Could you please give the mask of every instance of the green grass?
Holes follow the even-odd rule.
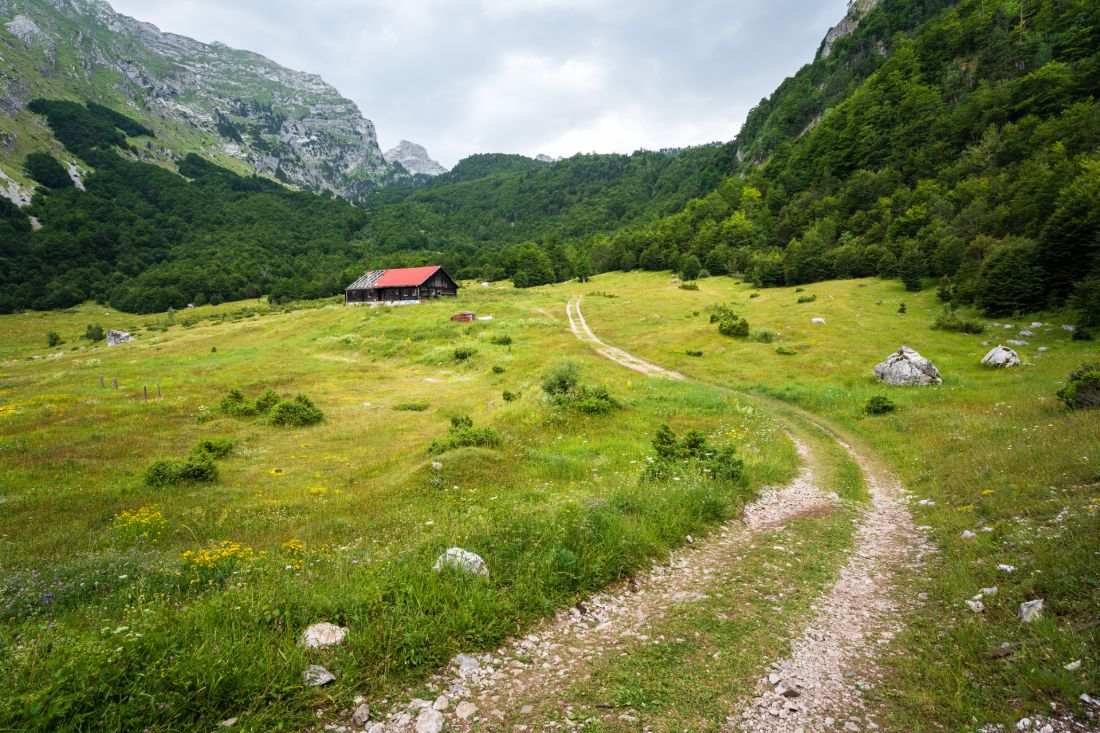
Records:
[[[596,277],[594,284],[620,299],[584,299],[588,324],[607,342],[702,381],[777,399],[819,415],[880,453],[917,497],[935,501],[934,505],[912,507],[918,524],[927,525],[941,551],[909,590],[929,597],[887,665],[891,675],[877,688],[886,718],[895,730],[956,730],[987,722],[1014,724],[1019,718],[1051,709],[1074,709],[1078,695],[1100,687],[1100,631],[1073,631],[1095,618],[1100,607],[1100,412],[1066,410],[1054,395],[1071,371],[1096,353],[1057,327],[1072,320],[1060,313],[1029,314],[1006,320],[1016,327],[972,335],[933,329],[940,306],[933,289],[907,294],[897,282],[870,279],[815,284],[816,302],[799,306],[791,288],[769,289],[752,298],[748,286],[713,277],[705,294],[683,293],[659,276],[615,275]],[[892,388],[878,384],[870,369],[903,343],[933,360],[945,377],[937,388]],[[693,313],[717,302],[729,303],[753,325],[782,333],[792,355],[762,344],[723,338]],[[979,365],[987,341],[998,343],[1034,320],[1052,323],[1019,349],[1028,366],[992,371]],[[1022,625],[1014,617],[1019,603],[1034,597],[1046,598],[1046,621]],[[962,603],[983,588],[995,585],[1001,592],[979,617]],[[861,406],[877,394],[891,397],[898,409],[886,415],[867,416]],[[984,655],[1004,642],[1028,641],[1024,652],[1001,660],[987,660]],[[985,526],[993,529],[966,541],[959,534]],[[1081,657],[1082,670],[1071,674],[1062,665]],[[704,358],[686,357],[685,343],[704,351]],[[1001,562],[1018,567],[1011,576],[995,571]],[[825,326],[809,323],[817,315],[826,319]],[[896,313],[903,300],[908,312]]]
[[[494,312],[516,338],[492,357],[508,374],[493,374],[477,353],[457,362],[452,352],[482,332],[478,325],[451,324],[449,301],[401,309],[348,308],[324,302],[274,309],[248,304],[208,306],[167,316],[135,317],[90,304],[67,312],[5,316],[0,321],[4,372],[0,388],[0,543],[0,652],[9,676],[0,700],[0,728],[52,730],[102,725],[107,730],[203,729],[209,721],[238,716],[245,730],[301,729],[317,707],[343,707],[355,693],[377,700],[420,678],[456,652],[487,649],[550,612],[638,569],[684,539],[739,511],[757,487],[793,476],[798,457],[783,432],[763,410],[714,388],[640,378],[595,355],[564,329],[560,292],[478,292],[462,299]],[[665,421],[679,432],[699,428],[715,443],[734,442],[746,463],[747,485],[638,483],[654,428]],[[621,406],[609,415],[584,415],[548,404],[538,386],[548,352],[576,360],[586,383],[606,388]],[[231,387],[252,399],[269,388],[282,395],[306,392],[326,416],[323,423],[306,427],[279,427],[260,417],[221,415],[216,406]],[[217,482],[148,486],[143,472],[157,458],[184,458],[202,440],[233,447],[217,460]],[[498,447],[462,447],[429,457],[428,448],[461,415],[501,436]],[[488,581],[431,572],[437,554],[455,544],[483,555],[492,571]],[[350,627],[349,641],[335,650],[307,652],[294,642],[306,625],[323,619]],[[89,321],[133,331],[137,341],[116,347],[90,346],[77,339]],[[322,663],[339,676],[336,685],[305,689],[300,676],[307,663]],[[42,335],[56,330],[73,350],[52,358]],[[502,381],[524,396],[509,402],[500,398]],[[431,403],[428,411],[389,409],[408,403]]]

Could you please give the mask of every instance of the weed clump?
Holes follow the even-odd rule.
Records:
[[[665,423],[656,430],[652,443],[655,454],[649,461],[642,474],[643,481],[669,480],[680,470],[696,471],[715,481],[733,483],[740,482],[744,476],[744,463],[736,454],[736,449],[733,445],[711,446],[703,433],[695,429],[688,430],[682,439],[678,439],[674,431]]]
[[[494,365],[491,369],[492,373],[497,374],[501,374],[505,373],[505,367],[498,365]]]
[[[566,360],[550,368],[542,377],[542,389],[551,403],[559,407],[586,414],[597,415],[608,414],[619,406],[619,402],[611,396],[606,387],[595,385],[584,385],[580,383],[580,373],[576,363]]]
[[[213,459],[208,453],[193,453],[184,460],[162,459],[153,462],[147,469],[145,475],[145,483],[154,487],[164,487],[176,485],[182,483],[211,483],[217,480],[218,470]]]
[[[797,352],[793,349],[786,346],[781,345],[775,348],[775,353],[779,355],[795,355]]]
[[[476,349],[472,347],[456,347],[452,353],[452,357],[457,361],[466,361],[477,353]]]
[[[491,428],[474,428],[472,419],[466,416],[451,417],[451,426],[447,435],[432,442],[428,450],[428,454],[435,455],[459,448],[466,447],[497,447],[501,444],[502,440],[499,434]]]
[[[698,283],[692,281],[688,281],[680,284],[679,289],[687,291],[698,291],[699,289]]]
[[[49,347],[55,347],[60,345],[64,343],[59,334],[55,331],[49,331],[46,335],[47,343]]]
[[[511,336],[507,334],[498,334],[490,337],[490,343],[495,345],[508,346],[512,344],[513,340]]]
[[[752,329],[747,336],[750,341],[761,343],[772,343],[778,340],[781,334],[767,329]]]
[[[200,441],[192,450],[192,455],[204,456],[208,456],[214,459],[221,459],[227,457],[232,451],[234,445],[231,440],[224,438],[208,438]]]
[[[686,349],[684,353],[688,356],[697,357],[703,356],[703,352],[701,350],[691,349]]]
[[[430,406],[430,402],[423,402],[417,401],[415,402],[405,402],[394,405],[393,410],[398,411],[412,411],[419,412],[427,410]]]
[[[938,330],[950,331],[968,334],[982,334],[986,329],[985,324],[976,319],[962,318],[953,310],[949,306],[945,306],[937,316],[932,327]]]
[[[1100,363],[1090,363],[1082,366],[1070,374],[1064,387],[1056,393],[1057,397],[1071,409],[1086,409],[1100,407]]]
[[[231,388],[221,400],[219,404],[219,408],[222,413],[234,417],[254,417],[257,413],[256,404],[246,398],[242,391],[236,388]]]
[[[272,425],[299,427],[309,426],[322,422],[324,418],[323,412],[304,394],[299,394],[290,400],[283,400],[274,405],[269,412]]]
[[[863,411],[869,415],[880,415],[889,413],[896,410],[896,405],[893,400],[883,395],[875,395],[868,399],[863,406]]]
[[[808,303],[816,301],[817,297],[816,294],[809,294],[811,295],[799,296],[797,299],[797,303],[801,304],[804,303]]]
[[[523,395],[518,392],[513,392],[507,389],[502,391],[502,398],[507,402],[511,402],[519,399]]]
[[[93,343],[104,340],[106,336],[104,329],[100,324],[88,324],[83,338],[84,338]]]

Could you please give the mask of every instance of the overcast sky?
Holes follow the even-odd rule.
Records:
[[[506,152],[568,156],[578,152],[630,152],[639,148],[676,147],[734,138],[751,107],[812,58],[824,33],[846,13],[847,0],[109,0],[117,10],[171,32],[261,53],[285,66],[319,74],[357,104],[376,125],[383,151],[405,138],[424,145],[432,156],[448,167],[473,152]]]

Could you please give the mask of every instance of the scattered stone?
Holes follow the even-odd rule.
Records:
[[[897,386],[916,386],[937,385],[942,383],[942,379],[937,369],[931,361],[923,357],[917,351],[905,346],[901,346],[898,351],[890,355],[886,360],[874,367],[874,373],[881,381]]]
[[[1014,346],[1026,346],[1028,342],[1017,339],[1007,339],[1006,342],[1007,343]]]
[[[450,702],[449,698],[445,695],[441,695],[433,702],[432,707],[434,709],[440,711],[446,710],[449,706]]]
[[[1028,329],[1023,329],[1017,334],[1021,337],[1027,338],[1030,337],[1034,337],[1038,334]]]
[[[984,611],[984,603],[980,600],[973,600],[967,599],[965,602],[968,607],[975,613],[980,613]]]
[[[825,325],[826,323],[825,319],[820,317],[815,317],[811,319],[811,324]]]
[[[129,342],[133,340],[132,335],[128,332],[112,329],[107,332],[106,338],[108,346],[114,346],[123,343]]]
[[[415,729],[415,733],[439,733],[443,730],[444,722],[444,717],[441,712],[430,707],[422,709],[416,720]]]
[[[443,466],[442,462],[438,461],[432,461],[430,465],[431,465],[432,469],[437,471],[442,470]]]
[[[980,589],[980,593],[984,596],[990,596],[997,595],[999,591],[997,585],[992,587],[984,587]]]
[[[1050,347],[1042,346],[1043,347],[1038,347],[1037,351],[1040,352],[1045,352],[1050,350]]]
[[[318,665],[310,665],[304,673],[304,680],[307,686],[323,686],[336,680],[336,676],[323,667]]]
[[[385,726],[381,723],[374,723],[368,730],[367,728],[367,733],[385,733]]]
[[[965,530],[961,532],[960,537],[963,539],[971,539],[976,537],[976,533],[970,530]]]
[[[469,719],[471,717],[476,713],[478,709],[476,705],[469,701],[463,701],[456,706],[455,715],[459,718],[463,720]]]
[[[341,643],[346,635],[348,629],[326,622],[310,625],[303,633],[300,642],[308,648],[317,648],[329,646]]]
[[[1026,622],[1030,622],[1042,615],[1044,599],[1037,599],[1025,602],[1020,605],[1018,615],[1020,620]]]
[[[1064,670],[1072,672],[1078,670],[1081,666],[1081,660],[1079,659],[1064,665]]]
[[[788,698],[794,698],[798,697],[802,694],[795,683],[785,681],[781,681],[775,686],[774,691],[777,695]]]
[[[476,657],[462,653],[460,653],[454,657],[451,661],[452,664],[458,666],[460,671],[466,671],[478,669],[480,667],[480,663]]]
[[[1004,324],[1003,327],[1006,330],[1012,330],[1016,327],[1012,324]]]
[[[457,547],[452,547],[440,555],[432,569],[438,572],[445,567],[449,567],[463,572],[470,573],[485,577],[489,576],[489,571],[483,559],[476,554]]]
[[[1015,566],[1010,565],[1006,564],[997,564],[997,570],[1007,573],[1012,573],[1016,570]]]
[[[1010,367],[1019,365],[1021,361],[1017,352],[1005,346],[999,345],[989,351],[981,360],[981,365],[996,367]]]
[[[365,727],[369,721],[370,715],[370,706],[366,703],[361,703],[353,712],[351,718],[353,724],[359,727]]]
[[[237,717],[233,717],[221,721],[219,724],[220,727],[227,728],[234,726],[237,723],[238,719]]]
[[[1062,330],[1071,333],[1075,331],[1075,327],[1072,325],[1068,324],[1064,324],[1060,326]]]
[[[1030,324],[1030,328],[1034,329],[1035,328],[1039,328],[1045,325],[1041,322],[1033,322]]]

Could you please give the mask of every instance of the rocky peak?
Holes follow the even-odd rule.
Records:
[[[411,173],[435,176],[445,173],[449,170],[431,158],[423,146],[403,139],[398,145],[383,154],[384,159],[390,163],[398,163]]]
[[[836,41],[841,38],[851,34],[858,26],[863,17],[877,6],[880,0],[849,0],[847,14],[839,23],[828,31],[823,41],[819,57],[823,59],[829,56]]]

